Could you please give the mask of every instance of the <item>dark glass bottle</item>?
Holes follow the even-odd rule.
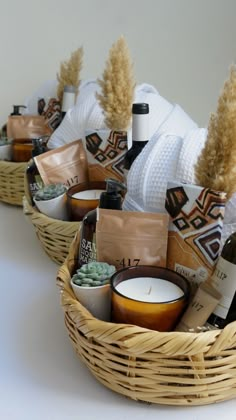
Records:
[[[134,103],[132,106],[132,146],[127,152],[124,158],[124,169],[125,177],[127,177],[128,172],[131,166],[136,158],[147,144],[149,139],[149,105],[146,103]]]
[[[215,309],[213,314],[208,318],[207,325],[210,327],[219,328],[223,328],[231,322],[236,320],[236,232],[229,236],[224,245],[220,256],[212,277],[212,283],[215,288],[219,291],[222,297],[219,303]]]
[[[72,85],[65,85],[64,88],[62,101],[61,110],[61,121],[62,121],[66,114],[68,110],[74,106],[75,105],[76,93],[76,87]]]
[[[34,159],[34,157],[39,155],[47,151],[44,138],[34,138],[36,139],[32,139],[33,147],[32,153],[32,157],[27,167],[26,172],[26,176],[28,184],[29,192],[31,200],[31,204],[34,205],[33,198],[36,192],[43,186],[43,182],[36,165]]]
[[[82,221],[82,225],[80,239],[80,243],[78,255],[78,265],[79,267],[92,261],[96,261],[96,241],[95,237],[97,217],[97,209],[94,209],[86,214]],[[114,179],[106,179],[106,192],[102,192],[100,196],[99,207],[100,208],[119,210],[122,210],[122,196],[120,193],[121,191],[126,189],[125,185]]]

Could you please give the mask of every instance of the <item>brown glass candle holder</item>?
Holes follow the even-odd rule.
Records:
[[[132,266],[119,270],[111,276],[112,304],[112,322],[131,324],[158,331],[170,331],[174,329],[189,300],[190,288],[188,281],[181,275],[176,272],[169,269],[155,266]]]
[[[106,181],[89,181],[87,182],[79,183],[69,188],[67,192],[67,202],[68,216],[70,221],[81,221],[86,214],[90,211],[98,207],[101,192],[106,190]]]
[[[33,144],[31,139],[16,139],[12,141],[12,158],[14,162],[27,162],[31,159],[32,155]]]

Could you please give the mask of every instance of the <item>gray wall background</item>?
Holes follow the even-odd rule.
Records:
[[[2,124],[11,110],[12,104],[20,103],[40,86],[46,80],[55,79],[61,61],[68,59],[72,51],[82,45],[84,49],[84,62],[81,79],[97,78],[101,76],[110,47],[122,33],[126,38],[134,64],[136,79],[138,83],[146,82],[154,85],[168,101],[180,104],[200,126],[207,126],[210,112],[215,110],[218,96],[229,73],[229,67],[235,61],[236,41],[236,0],[78,0],[1,0],[0,48],[1,53],[0,102],[0,120]]]

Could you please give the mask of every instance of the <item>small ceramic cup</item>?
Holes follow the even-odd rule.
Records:
[[[111,293],[110,284],[106,284],[101,286],[91,287],[77,286],[71,279],[71,285],[74,292],[78,300],[84,307],[88,309],[95,318],[105,321],[110,321],[111,311]]]
[[[61,195],[57,197],[53,198],[49,200],[35,200],[35,198],[33,198],[33,200],[38,210],[42,213],[54,219],[63,220],[65,221],[68,220],[67,210],[66,203],[66,192]]]
[[[0,160],[11,161],[12,159],[12,144],[4,144],[6,145],[1,145],[0,148]]]

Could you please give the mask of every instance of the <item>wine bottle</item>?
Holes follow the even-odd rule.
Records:
[[[231,322],[236,320],[236,232],[235,232],[229,236],[224,245],[222,251],[211,279],[212,280],[212,284],[219,292],[222,296],[221,300],[217,306],[214,311],[208,319],[207,324],[208,327],[219,328],[221,329]]]
[[[65,85],[64,88],[62,101],[61,112],[61,121],[62,121],[66,114],[68,110],[74,106],[75,105],[76,91],[76,87],[72,85]]]
[[[149,139],[149,105],[146,103],[134,103],[132,106],[132,145],[125,155],[124,160],[124,172],[126,178],[128,173],[128,172],[132,165],[134,161],[146,145]]]

